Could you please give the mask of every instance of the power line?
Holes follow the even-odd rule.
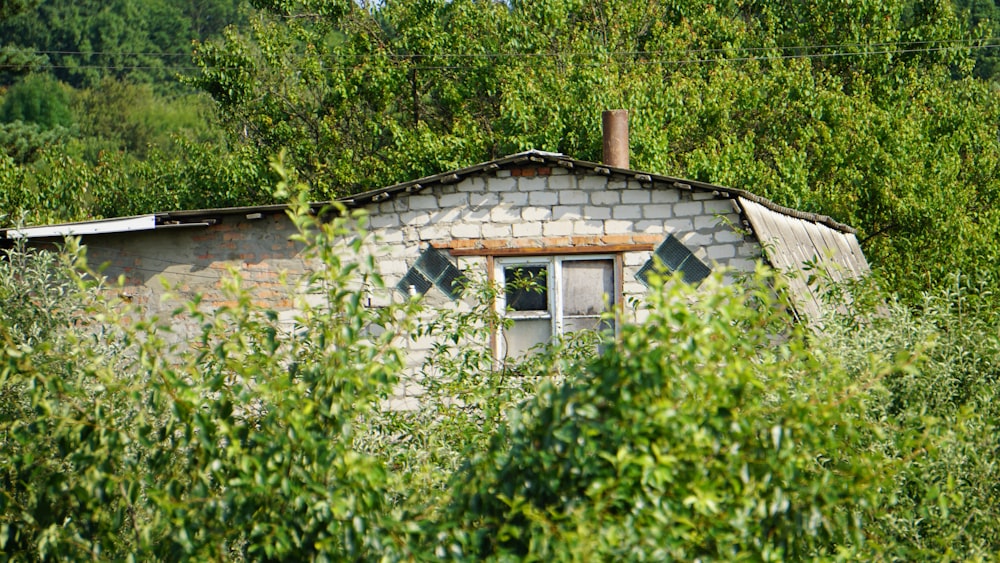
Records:
[[[981,40],[956,40],[859,44],[848,44],[692,49],[681,52],[689,57],[679,57],[668,51],[642,51],[518,53],[459,53],[413,54],[384,53],[349,55],[353,59],[370,60],[380,58],[400,61],[430,59],[485,59],[489,60],[508,59],[558,59],[560,63],[580,67],[602,67],[610,63],[645,65],[682,65],[804,59],[821,59],[930,53],[969,50],[983,50],[1000,48],[999,44],[988,44],[983,42],[1000,41],[1000,37]],[[90,69],[127,71],[132,70],[203,71],[203,66],[168,64],[159,65],[97,64],[49,64],[36,66],[41,69]],[[159,56],[154,53],[117,53],[94,51],[32,51],[28,53],[118,57],[128,55]],[[475,70],[483,67],[464,64],[419,64],[406,67],[418,71],[447,70]],[[774,54],[690,58],[690,55],[734,52],[778,52]],[[358,65],[341,64],[325,66],[329,70],[354,70]],[[0,63],[0,69],[19,69],[25,66],[20,64]],[[781,53],[785,51],[802,51],[832,49],[841,49],[833,52]],[[225,71],[242,69],[243,67],[207,67]],[[573,59],[606,59],[598,62],[580,62]],[[865,46],[866,50],[852,51],[842,49]],[[176,54],[160,54],[172,56],[189,56]],[[943,44],[954,44],[950,46],[937,46]],[[672,55],[667,58],[658,55]]]

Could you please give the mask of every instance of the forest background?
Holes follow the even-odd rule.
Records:
[[[1000,550],[1000,433],[998,299],[1000,247],[1000,105],[996,96],[998,8],[982,0],[592,1],[587,0],[358,2],[329,0],[39,2],[0,2],[0,224],[36,224],[168,210],[289,201],[304,253],[326,264],[287,290],[301,299],[296,336],[284,334],[276,312],[256,307],[236,276],[225,282],[234,305],[205,311],[196,298],[173,313],[196,318],[203,334],[187,347],[165,344],[168,319],[142,319],[103,286],[72,238],[58,253],[9,248],[0,272],[0,560],[991,560]],[[858,287],[826,287],[830,300],[853,305],[848,315],[826,317],[819,332],[792,322],[777,279],[763,268],[743,283],[666,284],[649,294],[650,322],[623,329],[598,355],[590,339],[558,342],[521,362],[496,363],[488,336],[505,319],[489,306],[495,287],[470,285],[469,310],[448,310],[421,322],[419,299],[381,309],[365,307],[356,287],[381,284],[371,256],[361,255],[364,216],[342,216],[320,223],[306,204],[535,148],[598,160],[600,110],[630,109],[634,168],[744,188],[794,208],[823,213],[856,227],[876,274]],[[395,413],[378,407],[403,372],[400,340],[428,335],[441,344],[422,369],[427,390],[422,410]]]
[[[908,297],[941,284],[956,271],[992,278],[999,257],[1000,109],[996,94],[1000,7],[987,0],[858,1],[595,2],[575,1],[516,2],[428,1],[373,3],[326,0],[289,1],[85,2],[20,0],[4,3],[0,23],[0,225],[39,224],[171,210],[275,203],[269,160],[281,151],[320,201],[534,148],[599,160],[599,114],[605,108],[631,109],[633,168],[744,188],[790,207],[829,215],[855,227],[872,264],[890,285]]]

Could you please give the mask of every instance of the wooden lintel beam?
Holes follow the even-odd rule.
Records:
[[[496,257],[552,255],[571,254],[601,254],[627,252],[652,251],[656,246],[651,243],[632,243],[628,244],[591,245],[581,246],[518,247],[510,248],[448,248],[446,244],[438,247],[443,250],[448,250],[452,256],[492,256]]]

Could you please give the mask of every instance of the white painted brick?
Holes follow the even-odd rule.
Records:
[[[600,176],[590,175],[586,175],[579,178],[578,185],[579,183],[579,189],[592,191],[597,190],[603,191],[607,189],[608,185],[608,182],[606,178]]]
[[[477,223],[466,223],[458,223],[452,226],[451,231],[451,236],[454,238],[477,238],[481,236],[481,225]]]
[[[621,205],[613,207],[612,211],[612,217],[616,219],[640,219],[642,216],[642,207],[635,205]]]
[[[574,221],[572,229],[574,235],[593,235],[604,234],[603,231],[604,225],[603,221],[589,220],[584,220],[580,221]]]
[[[409,211],[400,214],[399,217],[402,223],[405,225],[413,227],[417,227],[425,225],[429,223],[431,218],[430,214],[426,212]]]
[[[588,193],[581,190],[566,190],[558,193],[559,203],[565,205],[580,205],[588,203],[589,200]]]
[[[432,195],[411,195],[409,198],[409,205],[411,210],[434,209],[438,209],[438,202],[436,197]]]
[[[390,243],[403,242],[403,234],[401,230],[397,228],[389,229],[382,230],[377,233],[377,240],[383,243]]]
[[[703,203],[704,212],[707,214],[722,214],[733,213],[733,206],[730,200],[726,199],[715,199],[711,201],[707,201]]]
[[[611,219],[611,208],[602,206],[585,206],[583,210],[583,215],[589,219]]]
[[[507,206],[497,206],[492,209],[490,213],[490,220],[499,223],[510,223],[519,222],[521,219],[520,209]]]
[[[537,191],[535,192],[531,192],[529,198],[529,204],[536,206],[549,206],[559,204],[559,193],[548,191]]]
[[[398,215],[394,213],[381,213],[370,216],[370,224],[373,228],[377,229],[389,227],[396,227],[400,226],[400,219]]]
[[[746,272],[751,272],[755,270],[756,261],[742,258],[735,258],[729,260],[727,265],[731,268],[741,271]]]
[[[524,221],[542,221],[550,219],[552,216],[552,212],[550,208],[526,207],[521,210],[521,216]]]
[[[637,269],[644,265],[646,261],[651,257],[651,252],[643,251],[645,252],[626,252],[623,256],[623,263],[625,267],[631,267]]]
[[[678,203],[673,205],[674,214],[680,216],[690,216],[703,214],[704,202],[696,201],[691,202],[684,202]]]
[[[606,234],[626,234],[631,233],[634,223],[633,221],[619,220],[609,219],[604,222]]]
[[[743,243],[743,235],[728,228],[725,229],[721,229],[714,233],[714,240],[718,243]]]
[[[567,236],[573,234],[573,226],[572,222],[566,221],[551,221],[543,224],[543,232],[544,236]]]
[[[501,194],[501,203],[513,206],[527,206],[529,193],[517,192],[509,192]]]
[[[719,226],[719,218],[711,215],[701,215],[703,216],[698,216],[693,219],[693,225],[695,230],[705,230],[714,229]]]
[[[692,191],[691,195],[691,199],[695,201],[704,201],[713,199],[718,196],[716,196],[710,191]]]
[[[674,216],[673,204],[650,204],[642,208],[643,217],[647,219],[666,219]]]
[[[501,192],[516,191],[518,182],[516,178],[508,177],[503,177],[501,178],[488,178],[486,182],[487,184],[487,190],[491,192]]]
[[[466,193],[452,193],[450,194],[443,194],[438,196],[438,205],[443,208],[467,205],[469,200],[469,195]]]
[[[399,275],[400,277],[407,272],[408,268],[406,261],[397,259],[382,259],[378,261],[377,266],[380,273],[384,275]]]
[[[628,188],[628,182],[623,180],[607,180],[607,190],[624,190]]]
[[[600,191],[591,193],[591,203],[594,205],[618,205],[621,201],[621,196],[620,192],[614,191]]]
[[[735,257],[736,251],[736,247],[730,244],[722,245],[717,244],[707,247],[707,253],[708,257],[713,260],[720,260]]]
[[[679,237],[685,245],[691,246],[704,247],[712,244],[712,237],[706,234],[689,231],[690,232],[684,233]]]
[[[514,237],[522,237],[541,236],[543,232],[542,223],[538,222],[524,222],[520,223],[516,223],[512,225],[512,233]]]
[[[434,240],[447,238],[449,234],[449,228],[436,224],[432,224],[419,228],[418,232],[420,240]]]
[[[490,207],[495,206],[500,202],[498,194],[492,193],[474,193],[470,195],[470,200],[469,204],[472,209],[478,209],[484,207]]]
[[[576,176],[566,175],[564,176],[548,177],[548,187],[549,191],[556,192],[568,191],[577,189]]]
[[[674,203],[680,201],[680,191],[676,189],[662,188],[651,190],[651,201],[654,203]]]
[[[438,224],[445,223],[451,223],[460,219],[464,214],[466,210],[465,206],[461,206],[459,207],[453,207],[440,209],[437,211],[431,213],[431,222]]]
[[[580,206],[554,206],[552,209],[552,218],[555,220],[562,220],[566,219],[573,220],[583,218],[582,207]]]
[[[685,233],[693,230],[692,218],[671,218],[661,222],[667,232],[676,233]]]
[[[496,224],[486,223],[482,225],[482,236],[485,238],[509,238],[512,234],[511,224]]]
[[[547,177],[536,177],[527,178],[523,177],[517,178],[517,189],[520,191],[539,191],[547,189]]]
[[[649,190],[629,190],[621,192],[621,204],[648,204],[651,200],[651,194]]]
[[[483,207],[474,209],[467,209],[462,213],[461,218],[462,221],[473,222],[482,222],[489,221],[490,212],[492,208],[491,206],[487,207]]]
[[[462,180],[457,186],[457,190],[460,192],[486,192],[485,181],[482,177],[472,177]]]
[[[659,234],[664,232],[664,225],[662,221],[648,220],[644,220],[635,222],[635,231],[650,234]]]

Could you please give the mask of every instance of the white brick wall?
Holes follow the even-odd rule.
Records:
[[[530,239],[530,245],[546,244],[544,238],[553,237],[566,244],[570,237],[604,238],[619,240],[623,237],[643,237],[655,246],[669,233],[680,237],[696,255],[714,267],[731,267],[744,271],[752,270],[761,248],[720,220],[720,213],[737,225],[739,220],[730,201],[707,193],[660,186],[644,187],[640,184],[572,170],[553,168],[550,175],[524,176],[503,170],[465,179],[443,190],[432,186],[416,194],[398,194],[393,200],[369,206],[370,228],[383,243],[394,246],[382,249],[392,255],[380,257],[378,264],[388,286],[392,288],[418,258],[422,244],[446,244],[453,240],[470,241],[489,240],[496,244],[513,244],[519,239]],[[649,250],[623,253],[623,302],[644,296],[647,290],[634,276],[650,257]],[[472,256],[455,259],[460,268],[485,280],[485,258]],[[429,303],[451,303],[435,289],[427,297]],[[419,358],[422,343],[414,343],[413,358]],[[626,312],[630,318],[642,318],[643,312]],[[416,392],[408,387],[400,390],[409,396]],[[402,395],[396,399],[405,402],[408,398]]]

